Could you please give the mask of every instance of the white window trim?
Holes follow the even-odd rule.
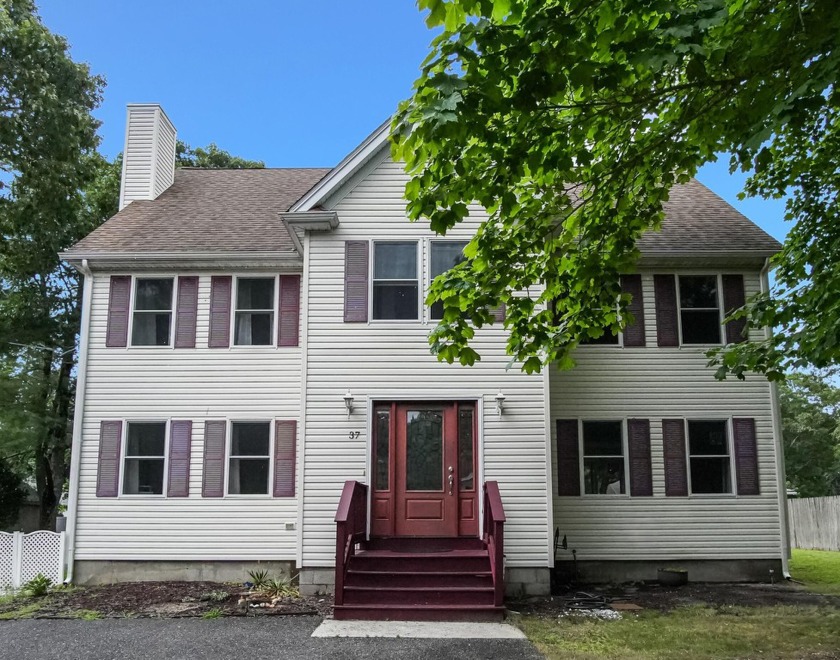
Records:
[[[713,273],[688,271],[684,272],[674,273],[676,289],[677,317],[677,321],[679,337],[679,346],[690,348],[703,348],[716,347],[725,345],[725,326],[723,322],[725,316],[723,312],[723,306],[722,274],[718,272]],[[716,343],[685,343],[683,340],[682,313],[683,309],[681,303],[680,280],[684,275],[690,277],[695,276],[716,277],[716,284],[717,308],[719,320],[719,333],[720,341]],[[687,310],[693,309],[711,311],[711,308],[687,308]]]
[[[265,350],[277,348],[278,339],[279,291],[279,275],[275,273],[250,273],[234,275],[232,277],[231,306],[230,314],[229,349],[242,350]],[[238,301],[238,283],[239,279],[274,279],[274,285],[272,299],[272,326],[271,333],[272,341],[268,344],[236,344],[236,320]],[[259,312],[268,310],[255,310]]]
[[[685,446],[686,474],[686,480],[689,497],[701,499],[718,498],[727,499],[738,498],[736,484],[736,470],[732,416],[693,416],[684,418]],[[724,422],[730,467],[729,472],[730,491],[725,493],[693,493],[691,482],[691,460],[689,422]],[[698,458],[703,457],[721,457],[718,455],[697,455]]]
[[[144,419],[140,418],[122,419],[122,431],[119,476],[118,498],[125,498],[136,499],[140,498],[155,499],[167,499],[168,487],[168,477],[171,424],[171,418],[164,419],[158,418]],[[124,493],[125,464],[128,457],[127,452],[128,434],[129,424],[165,423],[165,438],[163,462],[163,481],[161,494],[139,493]]]
[[[179,275],[172,273],[162,273],[164,274],[132,275],[130,299],[130,310],[128,322],[128,334],[127,349],[142,350],[149,350],[174,349],[174,338],[177,310],[177,303],[179,280]],[[173,283],[170,317],[169,339],[167,345],[133,345],[133,338],[134,320],[137,286],[137,280],[154,280],[156,279],[172,279]],[[162,313],[165,310],[154,310]]]
[[[424,324],[436,324],[442,319],[432,319],[431,314],[431,305],[426,305],[425,301],[430,291],[432,281],[431,270],[431,256],[432,246],[436,243],[463,243],[465,248],[471,240],[467,238],[447,238],[443,239],[439,238],[428,238],[423,242],[426,244],[424,264],[422,297],[423,319]]]
[[[368,324],[408,324],[412,325],[422,323],[424,319],[424,306],[423,285],[425,253],[425,245],[426,241],[417,239],[407,239],[371,240],[370,249],[368,287],[368,298],[369,302],[368,313]],[[417,317],[413,319],[374,319],[374,310],[375,257],[377,244],[398,244],[401,243],[414,243],[416,248],[416,277],[418,292],[418,302]],[[396,281],[409,281],[407,280],[392,280]]]
[[[580,485],[580,496],[586,498],[605,499],[630,499],[630,472],[628,448],[627,417],[611,417],[596,417],[578,418],[579,481]],[[620,422],[621,426],[625,485],[625,492],[620,494],[590,493],[585,492],[584,462],[585,458],[584,447],[584,422]]]
[[[238,418],[234,419],[228,418],[226,422],[225,465],[224,492],[224,498],[239,499],[273,499],[274,469],[275,458],[274,453],[275,449],[274,444],[275,432],[275,419]],[[269,447],[268,459],[269,464],[267,490],[266,494],[238,494],[229,492],[231,451],[232,443],[232,431],[233,425],[239,423],[269,423],[269,435],[268,439]]]

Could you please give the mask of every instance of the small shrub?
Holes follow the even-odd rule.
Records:
[[[222,617],[222,610],[219,608],[213,608],[202,615],[202,619],[216,619]]]
[[[85,620],[98,620],[103,618],[101,613],[97,611],[93,610],[82,609],[74,612],[74,616],[80,619]]]
[[[44,596],[49,592],[52,585],[52,580],[40,573],[25,584],[22,589],[24,594],[33,597],[40,597]]]
[[[230,595],[227,591],[219,590],[215,590],[213,591],[205,592],[201,594],[200,599],[202,601],[207,601],[219,603],[220,602],[224,602],[229,599]]]
[[[295,598],[299,596],[299,591],[297,587],[292,584],[290,579],[277,578],[267,580],[265,587],[260,591],[268,597],[274,598],[281,597],[286,597]]]
[[[267,570],[256,570],[248,572],[249,577],[250,577],[255,589],[260,590],[266,587],[269,581],[268,574]]]

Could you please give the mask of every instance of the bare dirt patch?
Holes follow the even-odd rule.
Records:
[[[151,582],[132,582],[86,587],[77,587],[53,592],[41,598],[21,597],[0,604],[0,615],[23,611],[37,605],[37,611],[31,613],[32,618],[73,618],[98,614],[100,618],[153,617],[169,618],[188,617],[201,617],[210,614],[220,616],[325,615],[332,613],[332,597],[285,597],[274,602],[272,607],[252,607],[243,586],[213,582]],[[270,604],[271,599],[256,599],[266,601]]]
[[[712,607],[755,607],[779,605],[816,606],[840,607],[840,597],[813,593],[795,584],[785,582],[774,584],[717,583],[692,583],[676,587],[664,587],[654,583],[646,583],[627,585],[580,585],[563,589],[549,598],[534,598],[523,601],[507,603],[509,608],[523,614],[542,615],[554,615],[569,608],[578,594],[582,592],[606,599],[606,606],[617,605],[616,609],[622,609],[623,604],[632,603],[644,609],[668,612],[680,607],[695,605],[706,605]]]

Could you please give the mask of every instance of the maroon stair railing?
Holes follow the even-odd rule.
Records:
[[[337,530],[336,535],[335,588],[335,605],[342,605],[344,598],[344,586],[348,564],[351,557],[355,554],[356,544],[365,541],[367,526],[367,486],[356,481],[346,481],[344,486],[335,518]]]
[[[506,519],[497,481],[487,481],[484,485],[484,539],[488,548],[494,587],[494,606],[503,606],[504,598],[504,524]]]

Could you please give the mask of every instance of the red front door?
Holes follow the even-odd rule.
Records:
[[[478,535],[475,472],[475,406],[471,403],[446,402],[442,403],[391,403],[376,406],[373,432],[374,446],[374,470],[372,506],[372,533],[376,536],[409,536],[450,537]]]

